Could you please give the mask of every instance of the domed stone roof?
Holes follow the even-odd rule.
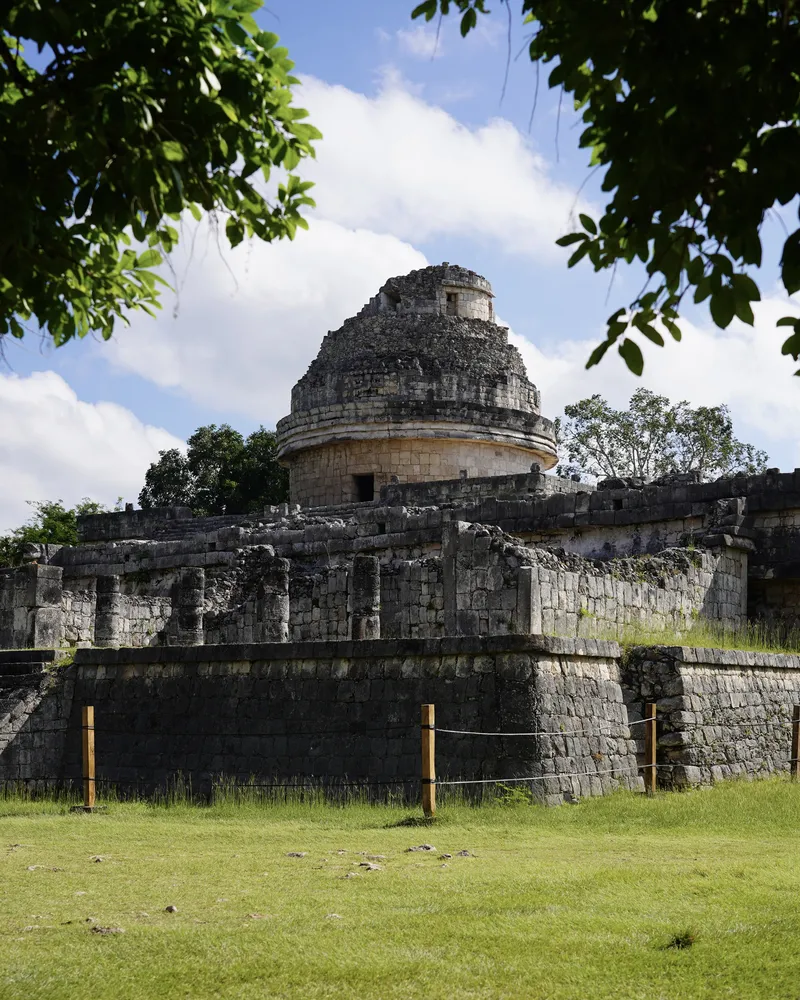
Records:
[[[521,355],[508,341],[507,330],[494,322],[491,286],[486,279],[469,270],[444,263],[390,279],[357,315],[326,335],[316,358],[292,391],[291,414],[278,423],[279,456],[292,470],[292,499],[303,504],[330,503],[363,497],[348,479],[373,474],[376,487],[392,480],[419,481],[527,471],[533,461],[548,469],[557,462],[553,423],[539,415],[539,392],[527,378]],[[332,464],[326,449],[338,451]],[[412,460],[414,452],[427,458]]]

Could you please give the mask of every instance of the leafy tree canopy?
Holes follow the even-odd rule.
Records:
[[[745,270],[762,262],[761,227],[771,207],[789,203],[800,193],[800,6],[788,0],[591,0],[519,0],[521,16],[530,30],[528,52],[535,64],[554,63],[548,83],[572,95],[585,124],[579,143],[591,151],[590,163],[604,170],[602,189],[610,195],[600,220],[581,214],[582,230],[560,238],[559,244],[574,247],[569,267],[586,257],[597,271],[641,260],[650,279],[632,302],[609,316],[606,339],[591,354],[587,367],[597,364],[614,343],[631,371],[642,373],[641,337],[663,347],[663,332],[680,341],[679,310],[687,294],[697,303],[708,301],[713,323],[725,329],[734,318],[753,324],[752,302],[760,298],[759,286]],[[462,36],[476,27],[480,15],[488,14],[487,0],[425,0],[412,11],[415,18],[460,13]],[[788,294],[800,291],[800,230],[787,232],[781,260],[781,278]],[[796,360],[800,357],[800,320],[787,316],[777,323],[792,330],[781,349]],[[512,0],[503,1],[511,18]]]
[[[751,474],[764,471],[768,460],[767,454],[735,439],[728,408],[724,406],[691,408],[687,402],[674,403],[645,389],[639,389],[632,395],[628,410],[615,410],[599,394],[565,407],[566,420],[558,422],[560,452],[569,459],[558,468],[559,474],[575,474],[614,478],[639,477],[648,481],[673,473],[696,471],[701,481],[712,480],[722,475],[740,472]]]
[[[35,511],[27,523],[13,530],[7,536],[0,536],[0,567],[12,567],[22,564],[26,545],[30,543],[43,544],[76,545],[78,540],[77,529],[77,515],[101,513],[108,511],[106,507],[88,498],[85,498],[73,508],[66,508],[61,500],[46,502],[28,502]]]
[[[3,224],[0,228],[0,333],[21,338],[33,320],[59,345],[96,329],[107,339],[128,310],[139,307],[152,315],[163,281],[153,270],[179,240],[175,223],[186,209],[199,219],[203,210],[222,217],[232,246],[253,235],[267,241],[293,234],[306,225],[299,210],[313,203],[307,193],[311,186],[292,173],[320,135],[292,102],[292,64],[276,35],[260,30],[253,16],[261,0],[14,0],[0,11],[0,189],[3,193]],[[259,172],[275,196],[266,198],[252,182]],[[270,180],[274,166],[290,171],[282,184]]]
[[[198,428],[188,440],[187,455],[176,448],[160,452],[159,461],[151,465],[146,474],[145,485],[139,495],[141,508],[165,506],[188,506],[198,515],[211,515],[227,513],[246,513],[288,500],[289,484],[288,471],[277,463],[275,433],[261,427],[245,438],[226,423],[218,427],[214,424]]]

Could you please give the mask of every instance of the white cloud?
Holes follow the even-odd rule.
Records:
[[[200,228],[193,259],[188,261],[189,234],[183,239],[175,267],[182,284],[177,319],[168,306],[156,321],[142,314],[132,317],[132,329],[122,330],[100,348],[106,359],[161,386],[179,389],[211,411],[238,412],[269,425],[288,412],[290,388],[314,357],[324,334],[355,313],[388,277],[426,265],[425,256],[409,244],[440,234],[493,239],[501,248],[547,258],[554,254],[553,240],[566,229],[574,194],[550,180],[544,162],[510,123],[498,120],[472,132],[450,115],[409,92],[406,86],[390,73],[374,98],[312,79],[305,80],[300,100],[324,135],[316,161],[306,172],[318,183],[313,192],[318,207],[294,242],[251,242],[231,252],[224,237],[214,240],[206,223]]]
[[[0,425],[3,429],[0,445],[0,534],[26,521],[32,510],[25,502],[61,499],[70,506],[85,496],[110,505],[121,495],[131,502],[135,500],[142,485],[147,466],[158,457],[158,451],[183,444],[177,438],[160,428],[143,424],[129,410],[110,402],[91,404],[79,400],[76,394],[58,374],[48,371],[34,373],[28,377],[0,374]]]
[[[414,58],[429,59],[440,57],[444,54],[441,37],[433,27],[417,24],[407,29],[399,29],[396,33],[398,45],[402,52]]]
[[[399,239],[316,219],[307,233],[301,233],[295,241],[270,244],[254,242],[230,251],[222,237],[219,247],[205,222],[198,228],[194,260],[188,263],[180,256],[175,265],[179,279],[185,275],[175,318],[167,301],[156,321],[142,314],[133,316],[131,329],[121,331],[98,348],[107,359],[164,387],[177,387],[210,410],[234,410],[271,426],[289,411],[289,391],[316,354],[323,336],[363,306],[387,278],[428,264],[421,253]],[[183,254],[191,240],[185,239]]]
[[[552,179],[545,159],[537,153],[527,138],[512,124],[500,117],[477,129],[466,128],[450,114],[413,94],[395,75],[387,75],[377,96],[372,97],[306,77],[299,98],[324,136],[316,159],[303,172],[318,184],[314,192],[318,207],[312,222],[322,217],[347,226],[368,228],[418,242],[442,235],[490,240],[505,251],[529,255],[539,260],[562,262],[566,253],[553,245],[556,238],[569,230],[571,215],[588,207],[577,199],[573,189]]]
[[[624,407],[637,387],[645,387],[675,400],[687,399],[694,406],[728,404],[734,419],[734,431],[740,439],[751,441],[768,451],[774,463],[788,469],[800,464],[800,445],[796,429],[800,424],[800,380],[792,377],[798,365],[779,351],[788,331],[775,328],[776,319],[791,313],[800,316],[800,306],[773,295],[754,307],[756,322],[752,328],[736,320],[726,331],[682,320],[683,339],[679,344],[668,338],[664,349],[644,343],[645,367],[642,379],[631,374],[613,348],[599,365],[587,371],[584,367],[591,351],[605,336],[600,326],[592,339],[566,341],[550,349],[542,350],[524,338],[512,333],[510,338],[521,351],[531,379],[542,391],[544,415],[554,417],[562,413],[564,405],[599,392],[616,407]]]

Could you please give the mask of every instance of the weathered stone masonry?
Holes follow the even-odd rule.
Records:
[[[59,672],[37,692],[38,708],[26,716],[10,747],[0,757],[0,782],[42,778],[77,783],[80,777],[80,705],[95,705],[98,777],[126,788],[153,789],[180,774],[199,792],[207,791],[215,779],[275,781],[301,780],[333,785],[342,781],[395,781],[416,790],[419,777],[419,705],[434,702],[440,727],[478,731],[566,731],[569,736],[536,738],[440,737],[437,758],[438,775],[471,778],[538,775],[535,792],[548,802],[640,785],[622,698],[616,643],[516,636],[433,640],[372,641],[78,651],[75,664]],[[13,654],[0,654],[0,677],[15,666]]]
[[[636,625],[681,635],[699,620],[728,631],[755,619],[793,629],[800,617],[800,470],[700,483],[687,474],[650,484],[617,480],[591,486],[542,473],[556,462],[554,425],[541,414],[541,400],[505,330],[496,324],[490,283],[467,269],[445,264],[388,280],[361,312],[330,334],[292,394],[291,412],[278,426],[280,457],[290,468],[293,502],[249,514],[197,518],[181,507],[82,517],[77,547],[30,546],[26,566],[0,572],[0,649],[19,649],[0,658],[0,774],[23,776],[43,747],[65,776],[74,750],[52,747],[37,722],[48,720],[72,741],[77,699],[91,698],[146,742],[119,746],[119,773],[147,782],[183,765],[206,781],[219,768],[239,776],[248,758],[259,773],[281,774],[311,766],[321,775],[327,758],[363,774],[364,746],[348,752],[257,742],[257,719],[321,726],[330,711],[356,724],[365,710],[340,707],[372,703],[376,725],[394,718],[391,701],[430,697],[439,707],[491,727],[509,715],[514,697],[522,715],[582,719],[614,712],[623,690],[633,715],[653,690],[663,705],[664,781],[677,783],[786,766],[782,734],[720,763],[698,728],[679,729],[684,714],[709,712],[725,726],[742,706],[726,700],[735,693],[754,713],[786,713],[796,695],[792,665],[714,663],[653,653],[622,663],[609,647],[573,645],[620,636]],[[177,749],[154,731],[145,737],[145,710],[167,728],[205,718],[214,697],[251,726],[246,747],[188,742]],[[552,766],[560,772],[586,758],[585,747],[538,741],[514,767]],[[514,760],[511,750],[463,745],[446,765],[467,775]],[[385,738],[371,747],[371,768],[407,780],[406,750]],[[43,674],[44,648],[80,647],[74,668]],[[574,787],[548,786],[550,798],[605,789],[587,776]],[[489,673],[505,692],[496,705],[484,699]],[[592,749],[622,760],[624,750]]]

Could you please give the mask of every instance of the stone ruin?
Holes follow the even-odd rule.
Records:
[[[800,612],[800,471],[699,482],[689,474],[658,482],[608,481],[596,487],[545,474],[557,461],[554,425],[540,413],[540,397],[505,329],[496,323],[490,282],[471,271],[447,263],[390,279],[360,312],[324,338],[318,355],[292,391],[291,413],[278,423],[279,458],[290,470],[291,502],[247,515],[197,517],[182,507],[81,516],[78,546],[30,546],[24,567],[0,571],[0,651],[0,698],[0,780],[32,779],[43,762],[64,781],[78,765],[73,734],[76,708],[86,697],[130,731],[131,741],[118,751],[115,778],[152,784],[179,765],[201,784],[219,773],[350,775],[412,776],[419,765],[409,743],[361,739],[366,721],[415,724],[419,700],[434,700],[464,726],[574,730],[581,719],[633,726],[649,696],[675,699],[692,685],[674,679],[692,651],[626,658],[614,640],[637,628],[681,635],[699,622],[730,631],[756,620],[793,628]],[[570,747],[536,739],[521,757],[514,748],[473,746],[446,759],[450,773],[483,774],[489,765],[540,773],[546,801],[637,784],[635,731],[571,741]],[[698,763],[693,743],[664,741],[665,782],[690,781],[788,764],[788,747],[759,744],[731,761]],[[719,667],[751,681],[748,714],[787,711],[800,692],[792,656],[762,669],[732,653]],[[209,719],[221,706],[255,741],[259,720],[269,727],[247,751],[189,746],[178,754],[166,731]],[[337,717],[356,750],[288,748],[288,722],[317,725]],[[739,711],[715,689],[709,712]],[[44,721],[64,735],[36,742],[37,725]],[[56,672],[45,666],[77,648],[72,664]],[[148,732],[152,751],[140,755],[135,737]],[[618,769],[598,768],[597,755]]]

